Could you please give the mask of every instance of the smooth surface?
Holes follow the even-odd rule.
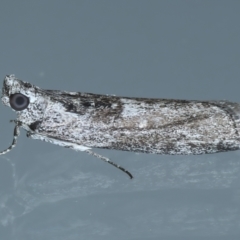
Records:
[[[167,1],[143,1],[139,0],[123,1],[29,1],[1,1],[0,16],[1,43],[0,48],[0,76],[13,73],[20,79],[33,83],[42,88],[110,94],[123,96],[213,100],[223,99],[240,102],[239,85],[240,72],[239,63],[240,56],[239,43],[240,1]],[[23,130],[17,147],[7,155],[0,157],[0,239],[9,240],[43,240],[114,240],[127,239],[131,240],[186,239],[240,239],[240,151],[212,155],[192,156],[164,156],[105,150],[95,150],[125,167],[135,175],[133,181],[111,166],[93,157],[39,141],[27,139]],[[8,121],[16,116],[10,109],[1,106],[0,146],[2,150],[11,143],[13,127]]]

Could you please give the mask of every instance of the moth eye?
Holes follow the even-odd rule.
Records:
[[[22,94],[18,93],[10,95],[10,104],[13,109],[17,111],[19,111],[23,110],[27,108],[29,104],[29,98]]]

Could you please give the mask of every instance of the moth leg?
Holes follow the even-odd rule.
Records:
[[[12,150],[12,147],[13,149],[16,145],[18,136],[20,135],[20,126],[21,126],[20,122],[13,120],[9,121],[11,122],[15,122],[16,125],[15,126],[13,136],[13,140],[11,145],[6,149],[0,152],[0,156],[1,155],[5,154]]]
[[[84,151],[91,155],[96,157],[110,164],[119,169],[128,175],[130,178],[131,179],[133,178],[132,174],[124,168],[117,164],[113,162],[109,159],[99,154],[95,153],[90,150],[86,150]]]

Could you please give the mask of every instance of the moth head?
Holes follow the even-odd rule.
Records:
[[[16,112],[18,116],[17,120],[22,122],[27,125],[31,124],[33,122],[41,120],[43,117],[44,111],[47,105],[47,103],[43,96],[41,89],[29,83],[16,79],[14,75],[7,75],[4,80],[3,85],[2,92],[2,96],[1,101],[2,99],[3,104],[11,108]]]

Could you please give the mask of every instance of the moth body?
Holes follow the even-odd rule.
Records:
[[[5,77],[2,92],[2,100],[3,104],[13,109],[17,114],[16,123],[27,131],[27,135],[32,138],[42,140],[80,151],[88,151],[92,148],[102,148],[138,152],[161,154],[194,154],[213,153],[225,151],[236,150],[240,148],[240,138],[239,134],[240,128],[240,104],[226,101],[196,101],[165,99],[155,99],[122,97],[76,92],[72,92],[49,90],[44,90],[29,83],[16,79],[13,74]],[[18,100],[20,106],[16,106]],[[27,106],[24,109],[24,102]]]

